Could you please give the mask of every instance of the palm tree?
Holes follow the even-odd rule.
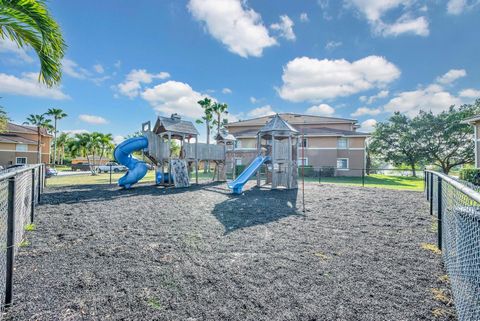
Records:
[[[101,151],[99,159],[100,166],[101,164],[102,159],[105,155],[105,153],[110,151],[114,149],[113,137],[111,133],[106,134],[98,133],[93,133],[98,135],[100,150]]]
[[[223,126],[226,122],[226,119],[223,119],[222,116],[224,114],[228,114],[228,106],[226,103],[220,104],[222,103],[217,103],[215,102],[212,106],[212,111],[214,115],[215,113],[216,119],[214,119],[213,124],[217,126],[217,134],[221,132],[220,131]]]
[[[57,121],[67,116],[67,115],[62,109],[50,108],[50,110],[49,108],[45,114],[45,115],[52,116],[54,119],[54,156],[53,163],[54,167],[56,165],[57,147]]]
[[[100,137],[99,133],[82,133],[80,134],[76,134],[74,138],[69,145],[69,149],[70,149],[73,155],[81,155],[86,157],[92,175],[96,175],[95,166],[95,156],[97,152],[101,147],[100,141]],[[93,156],[91,161],[90,156]]]
[[[210,143],[210,130],[212,129],[212,125],[211,124],[213,120],[212,100],[206,97],[204,99],[197,102],[202,108],[204,110],[204,114],[201,119],[197,119],[196,122],[198,124],[205,124],[206,128],[207,140],[207,145],[211,144]],[[210,164],[207,160],[207,163],[204,169],[204,173],[209,172],[210,172]]]
[[[0,39],[8,39],[16,43],[18,47],[32,46],[39,58],[40,66],[39,81],[49,86],[59,84],[62,73],[61,62],[64,56],[66,46],[59,26],[50,14],[43,0],[0,0]]]
[[[24,124],[36,126],[44,128],[48,131],[52,131],[54,127],[52,126],[51,121],[51,120],[45,117],[45,114],[40,114],[42,115],[36,114],[31,114],[25,119],[27,120]]]
[[[55,142],[58,149],[58,154],[59,164],[63,164],[64,163],[65,155],[65,146],[66,148],[70,138],[68,134],[63,132],[56,138]]]
[[[7,114],[4,110],[4,107],[0,105],[0,133],[4,132],[6,130],[7,126],[8,118]]]

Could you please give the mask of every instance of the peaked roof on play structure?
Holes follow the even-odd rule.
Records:
[[[277,134],[286,136],[293,135],[297,135],[298,131],[286,121],[278,114],[277,114],[269,121],[259,130],[259,134]]]
[[[153,130],[156,134],[167,133],[169,132],[173,134],[180,135],[184,134],[185,135],[195,136],[199,134],[192,122],[183,120],[181,118],[177,113],[171,115],[171,117],[158,117]]]

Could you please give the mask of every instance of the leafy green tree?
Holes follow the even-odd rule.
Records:
[[[58,120],[59,120],[67,116],[68,116],[62,109],[54,108],[49,108],[45,114],[46,115],[53,117],[54,121],[54,151],[53,156],[54,154],[53,164],[55,165],[57,161],[56,156],[57,158],[57,124]]]
[[[416,177],[416,165],[420,162],[425,159],[424,150],[419,140],[421,134],[418,128],[417,123],[406,116],[406,115],[396,112],[385,122],[379,122],[376,126],[371,138],[371,142],[369,146],[371,152],[380,156],[387,162],[391,162],[397,166],[404,163],[409,165],[412,171],[412,175]]]
[[[463,105],[459,107],[451,106],[448,110],[435,115],[431,112],[421,112],[415,119],[418,129],[421,134],[418,141],[428,161],[441,168],[444,173],[448,174],[453,167],[465,164],[473,163],[475,158],[474,149],[474,131],[472,126],[461,122],[466,119],[480,113],[480,99],[473,104],[469,105]]]
[[[63,164],[65,159],[66,149],[69,139],[70,139],[68,134],[63,132],[56,138],[55,144],[56,142],[57,150],[57,155],[59,162],[59,164]]]
[[[7,113],[5,112],[4,107],[0,105],[0,133],[4,132],[6,130],[8,119]]]
[[[213,115],[212,100],[206,97],[204,99],[197,102],[202,108],[204,110],[204,114],[201,119],[197,119],[196,122],[198,124],[205,124],[206,129],[206,133],[207,145],[211,144],[210,143],[210,132],[213,127],[212,125],[213,121]],[[207,160],[207,164],[204,169],[204,172],[210,172],[210,165],[208,161]]]
[[[44,113],[40,115],[38,114],[31,114],[25,119],[27,120],[24,124],[36,126],[44,128],[49,132],[53,131],[54,127],[51,123],[51,119],[46,118]]]
[[[227,120],[222,116],[228,114],[228,105],[225,103],[219,103],[215,102],[212,106],[212,114],[216,116],[212,123],[213,125],[217,126],[217,133],[220,133],[221,128],[226,124]]]
[[[113,142],[113,138],[112,134],[108,133],[109,134],[96,133],[92,133],[97,136],[98,141],[99,139],[100,155],[99,161],[101,165],[102,158],[108,153],[109,155],[113,150],[115,146]]]
[[[4,39],[8,39],[16,43],[18,47],[24,47],[29,46],[33,48],[39,57],[40,67],[39,80],[49,86],[59,84],[62,73],[61,62],[63,58],[66,47],[60,28],[49,12],[44,0],[0,0],[0,38]]]

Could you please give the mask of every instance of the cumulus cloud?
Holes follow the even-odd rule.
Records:
[[[73,129],[69,130],[63,130],[62,133],[65,133],[69,135],[81,134],[85,133],[89,133],[89,131],[85,129]]]
[[[281,16],[280,17],[280,22],[272,24],[271,24],[270,28],[279,32],[280,37],[282,37],[288,40],[293,41],[297,38],[293,30],[294,23],[293,22],[287,15],[283,15]]]
[[[271,105],[267,105],[253,109],[248,112],[248,116],[253,118],[267,116],[276,114]]]
[[[142,84],[147,84],[151,83],[155,79],[165,79],[170,77],[170,74],[166,72],[162,72],[155,74],[150,73],[143,69],[132,69],[126,77],[125,81],[117,85],[118,92],[123,95],[132,98],[137,97],[140,93],[142,88]]]
[[[4,39],[0,38],[0,53],[11,53],[15,55],[23,62],[30,63],[34,62],[34,59],[30,56],[28,54],[27,49],[18,47],[16,43],[8,39]]]
[[[465,89],[461,91],[460,90],[459,96],[465,98],[480,99],[480,90],[469,88],[470,89]]]
[[[81,79],[85,79],[89,77],[91,75],[89,71],[86,69],[81,67],[74,61],[70,59],[66,58],[64,58],[62,62],[62,68],[64,73],[69,76],[73,78]]]
[[[335,113],[335,109],[329,105],[327,104],[319,104],[321,105],[312,106],[307,109],[306,112],[308,114],[323,116],[330,116],[334,114]]]
[[[98,125],[107,124],[108,122],[106,119],[100,116],[84,114],[80,114],[78,118],[82,121],[91,124]]]
[[[369,97],[365,96],[362,96],[358,99],[361,99],[359,100],[368,104],[372,104],[374,102],[379,99],[388,97],[389,93],[389,91],[387,90],[382,90],[375,95]]]
[[[427,36],[429,33],[429,23],[425,16],[414,17],[412,12],[414,9],[413,5],[414,1],[408,0],[344,0],[348,5],[357,8],[359,12],[363,14],[371,26],[373,31],[377,34],[384,36],[397,36],[401,34],[408,33],[421,36]],[[403,9],[409,10],[398,18],[392,23],[385,22],[383,18],[388,12],[403,6]],[[417,11],[424,12],[421,8]]]
[[[232,92],[233,91],[229,88],[223,88],[222,91],[223,94],[231,94]]]
[[[300,14],[300,21],[303,22],[309,22],[309,18],[307,13],[304,12]]]
[[[206,29],[210,35],[224,44],[230,51],[243,57],[253,56],[258,57],[262,56],[264,49],[277,44],[276,40],[270,36],[268,30],[263,23],[260,15],[252,9],[247,7],[245,1],[237,0],[190,0],[187,7],[195,19],[204,23]]]
[[[203,115],[203,109],[198,105],[197,101],[201,100],[206,96],[192,89],[192,87],[186,83],[171,80],[155,86],[151,88],[147,88],[140,96],[145,100],[158,112],[162,114],[169,115],[173,113],[177,113],[192,118],[197,118]]]
[[[120,135],[115,135],[113,138],[113,142],[116,146],[117,145],[123,142],[126,138],[124,136]]]
[[[295,102],[308,101],[316,102],[320,100],[352,95],[356,93],[374,88],[381,88],[395,80],[400,76],[400,71],[394,64],[379,56],[369,56],[356,61],[350,62],[344,59],[333,60],[325,59],[321,60],[306,57],[296,58],[288,63],[284,68],[282,77],[283,83],[282,87],[278,90],[279,94],[283,99]]]
[[[480,0],[449,0],[447,3],[447,12],[452,15],[458,15],[466,11],[471,9],[480,4]]]
[[[377,123],[378,122],[374,119],[369,119],[367,120],[366,120],[361,123],[360,132],[365,132],[370,133],[368,132],[373,132]]]
[[[57,100],[63,100],[71,98],[66,94],[62,92],[61,88],[57,87],[52,87],[50,88],[38,82],[38,73],[25,73],[20,77],[3,73],[0,73],[0,93],[43,98],[47,98]]]
[[[375,108],[361,107],[351,114],[351,116],[356,117],[367,115],[369,115],[374,116],[379,114],[382,112],[380,108]]]
[[[467,74],[465,70],[463,69],[452,69],[448,71],[448,72],[441,76],[436,79],[437,82],[441,84],[449,84],[460,78],[465,77]]]

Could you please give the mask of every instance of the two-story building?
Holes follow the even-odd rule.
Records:
[[[365,166],[365,142],[369,134],[356,131],[359,127],[357,120],[351,119],[287,113],[278,114],[299,132],[301,141],[299,148],[299,153],[298,165],[304,164],[316,168],[335,168],[335,175],[348,176],[360,176]],[[236,138],[235,161],[237,165],[247,165],[257,154],[256,138],[258,130],[273,116],[266,116],[257,118],[230,123],[225,126],[232,135]]]
[[[47,132],[45,128],[40,128],[35,126],[31,126],[14,124],[9,122],[6,127],[6,130],[2,133],[0,133],[0,165],[7,167],[11,165],[22,164],[49,163],[51,140],[52,142],[52,136]]]

